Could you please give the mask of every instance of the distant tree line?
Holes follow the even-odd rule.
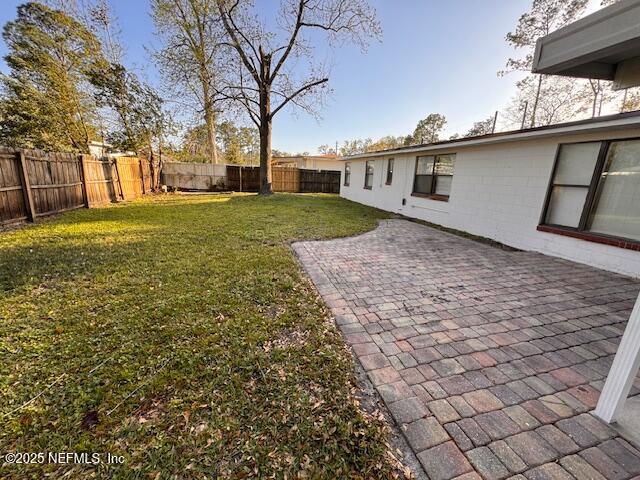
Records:
[[[215,124],[217,159],[220,163],[255,165],[259,164],[259,147],[260,143],[258,129],[245,126],[239,126],[229,120]],[[179,148],[172,147],[170,155],[178,160],[192,162],[207,163],[211,161],[209,143],[209,130],[206,123],[186,130],[181,139],[181,144]]]
[[[185,161],[198,161],[261,164],[261,193],[270,193],[272,155],[287,155],[271,149],[273,118],[284,109],[297,109],[317,116],[330,90],[328,73],[314,53],[317,48],[349,42],[363,49],[382,34],[375,11],[366,0],[282,0],[274,23],[258,14],[255,4],[249,0],[150,0],[158,47],[150,51],[160,73],[160,84],[157,88],[124,63],[125,51],[109,0],[44,0],[20,5],[16,19],[5,24],[2,34],[8,50],[5,60],[11,72],[0,75],[0,144],[22,147],[87,152],[91,140],[105,140],[117,149],[150,155],[159,150]],[[501,76],[517,70],[528,74],[517,82],[517,95],[499,112],[500,128],[509,129],[546,125],[586,116],[597,116],[609,111],[626,111],[640,109],[640,94],[636,88],[614,93],[609,82],[530,74],[536,39],[583,16],[589,0],[531,0],[531,5],[505,39],[520,54],[508,59]],[[344,155],[441,141],[448,120],[441,113],[433,113],[418,122],[413,132],[404,135],[348,140],[337,146],[322,145],[319,152]],[[487,134],[497,129],[493,114],[476,122],[466,133],[456,133],[448,138]],[[617,0],[602,0],[603,7]]]
[[[396,148],[427,143],[432,143],[441,140],[440,136],[446,125],[447,121],[443,114],[433,113],[418,122],[413,133],[403,136],[385,136],[375,140],[368,138],[362,139],[346,140],[339,146],[337,153],[335,147],[327,145],[321,145],[317,150],[323,154],[337,154],[343,156]]]
[[[601,116],[605,112],[626,112],[640,109],[640,89],[634,88],[617,92],[613,90],[611,82],[600,80],[591,80],[535,74],[531,73],[536,40],[580,18],[587,8],[589,0],[532,0],[531,9],[520,17],[514,30],[506,35],[506,42],[523,55],[507,59],[506,68],[497,74],[503,76],[511,72],[527,72],[526,76],[516,83],[517,92],[506,107],[498,111],[501,127],[508,130],[542,126],[580,118]],[[350,155],[438,141],[447,122],[442,114],[432,114],[419,122],[413,134],[402,136],[385,136],[377,140],[369,138],[343,141],[337,153],[341,155]],[[490,134],[496,129],[495,113],[482,120],[476,121],[468,132],[451,134],[450,139]],[[334,147],[323,145],[318,148],[320,152],[336,153]],[[601,6],[608,6],[620,0],[601,0]]]

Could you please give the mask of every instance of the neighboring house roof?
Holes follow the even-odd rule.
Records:
[[[286,156],[276,156],[272,157],[272,162],[278,163],[289,162],[293,162],[302,159],[329,160],[334,160],[338,158],[337,155],[331,154],[325,154],[323,155],[308,155]]]
[[[640,63],[637,59],[640,48],[640,0],[621,0],[611,5],[553,32],[537,40],[532,72],[538,73],[610,80],[615,80],[621,88],[638,85],[638,67]]]
[[[102,147],[110,148],[114,146],[113,145],[104,141],[96,140],[90,140],[88,144],[91,146]]]
[[[339,160],[348,160],[373,157],[433,150],[441,150],[449,146],[464,147],[507,142],[518,140],[527,140],[554,136],[594,132],[604,130],[634,128],[640,128],[640,111],[629,112],[583,120],[525,129],[483,135],[436,142],[428,144],[423,144],[365,153],[339,158]]]

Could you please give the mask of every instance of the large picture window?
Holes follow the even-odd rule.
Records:
[[[350,184],[351,168],[351,164],[348,162],[345,163],[344,178],[344,186],[349,186]]]
[[[564,230],[576,236],[583,236],[588,239],[607,238],[616,238],[640,242],[640,140],[612,141],[562,145],[559,150],[541,222],[543,226],[555,228],[559,234]],[[626,246],[624,241],[621,245]]]
[[[373,184],[374,166],[374,162],[372,161],[366,161],[365,172],[365,177],[364,188],[367,189],[372,189]]]
[[[448,200],[451,188],[454,169],[455,154],[449,154],[445,155],[425,156],[417,156],[414,181],[413,194],[417,196],[423,196],[439,200]]]

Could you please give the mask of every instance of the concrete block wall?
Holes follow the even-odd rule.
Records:
[[[455,168],[449,202],[411,196],[416,158],[421,153],[399,154],[371,158],[374,162],[374,182],[371,190],[364,189],[365,159],[351,160],[351,177],[349,186],[341,185],[341,195],[351,200],[389,211],[489,238],[523,250],[540,252],[635,277],[640,279],[640,252],[614,247],[537,230],[557,150],[559,144],[596,140],[639,137],[640,130],[624,130],[593,134],[567,135],[535,140],[523,140],[480,146],[460,148],[454,144],[442,149],[423,154],[456,153]],[[385,185],[388,158],[394,158],[394,173],[392,185]]]

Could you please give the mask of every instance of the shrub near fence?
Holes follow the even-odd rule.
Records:
[[[78,208],[98,206],[105,203],[136,198],[151,190],[151,178],[149,161],[132,157],[120,157],[116,159],[98,159],[90,155],[80,155],[68,153],[47,153],[36,150],[15,149],[0,147],[0,225],[29,220],[33,221],[37,218]]]

